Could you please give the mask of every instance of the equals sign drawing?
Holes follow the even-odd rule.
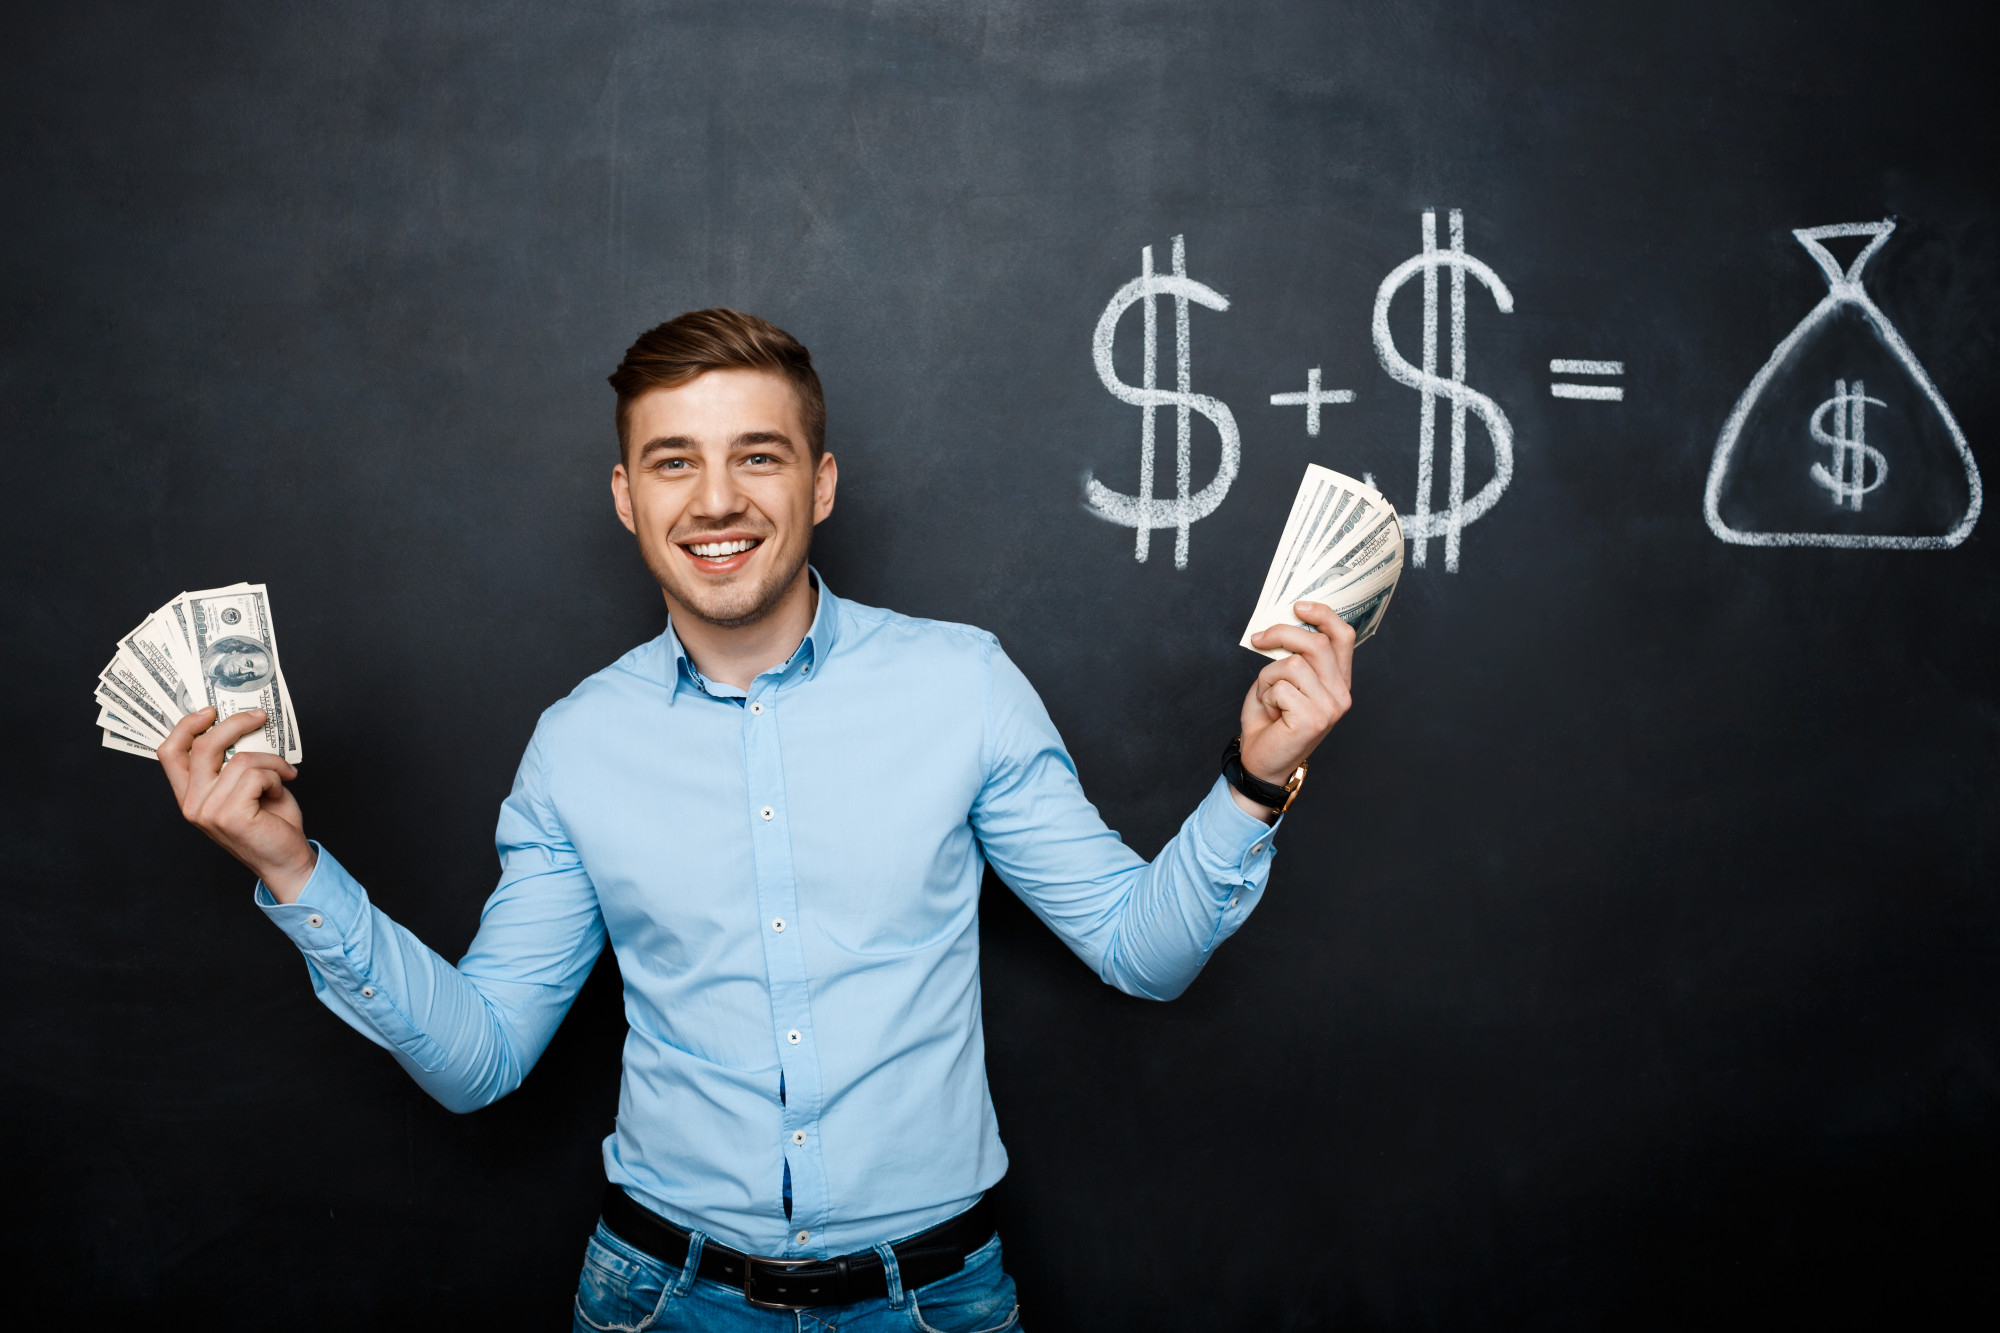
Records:
[[[1560,398],[1602,401],[1622,401],[1624,395],[1622,386],[1554,381],[1550,385],[1552,396]],[[1557,375],[1621,376],[1625,371],[1622,361],[1569,359],[1557,358],[1549,362],[1550,373]]]

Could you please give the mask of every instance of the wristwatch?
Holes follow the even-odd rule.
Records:
[[[1241,760],[1241,735],[1229,741],[1222,755],[1221,770],[1226,780],[1239,792],[1257,804],[1263,805],[1281,815],[1288,810],[1301,787],[1307,772],[1307,764],[1300,763],[1283,785],[1266,782],[1249,774]]]

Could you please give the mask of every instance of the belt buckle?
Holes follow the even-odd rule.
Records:
[[[814,1307],[789,1302],[760,1300],[755,1293],[760,1267],[771,1267],[789,1271],[818,1265],[820,1261],[811,1259],[791,1260],[752,1257],[745,1263],[744,1292],[747,1303],[755,1308],[784,1311],[796,1311]]]

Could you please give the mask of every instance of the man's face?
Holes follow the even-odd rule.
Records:
[[[802,423],[797,393],[785,379],[772,372],[734,369],[708,372],[677,388],[651,390],[630,403],[626,457],[613,471],[614,498],[621,522],[637,537],[643,558],[674,609],[724,628],[754,623],[776,606],[806,563],[813,527],[831,512],[837,475],[832,455],[823,455],[815,468]]]

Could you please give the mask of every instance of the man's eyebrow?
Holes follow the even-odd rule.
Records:
[[[760,445],[779,445],[789,448],[796,448],[794,441],[786,434],[776,431],[752,431],[740,434],[733,439],[732,446],[738,448]]]
[[[652,439],[643,444],[638,452],[638,456],[642,458],[655,452],[672,451],[689,451],[697,448],[696,442],[687,436],[670,436]]]

